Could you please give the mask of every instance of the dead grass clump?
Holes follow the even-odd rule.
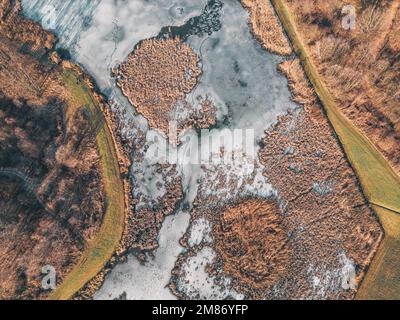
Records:
[[[215,229],[215,249],[219,254],[223,262],[224,273],[229,276],[233,277],[242,290],[260,290],[269,288],[273,283],[287,271],[287,266],[291,256],[291,250],[289,244],[288,237],[282,225],[279,210],[277,202],[256,199],[252,199],[227,207],[220,216],[220,223],[216,224]]]
[[[117,72],[119,78],[117,82],[124,94],[137,109],[149,122],[150,127],[158,129],[167,135],[169,126],[169,114],[180,100],[184,100],[186,94],[190,93],[197,83],[198,78],[201,74],[201,70],[198,65],[199,58],[188,45],[182,42],[179,38],[162,40],[156,39],[151,39],[143,41],[121,66]]]
[[[359,22],[358,23],[360,32],[366,34],[376,33],[380,31],[384,15],[381,9],[380,9],[375,6],[370,6],[362,12],[359,18]]]
[[[316,46],[319,60],[321,63],[328,62],[336,64],[343,64],[348,57],[348,55],[351,50],[350,44],[347,39],[331,37],[327,36],[329,37],[324,38],[317,42]]]
[[[288,40],[284,33],[281,25],[270,2],[261,0],[241,0],[242,5],[250,11],[250,24],[252,31],[255,36],[266,49],[273,53],[286,56],[291,55],[292,50]]]

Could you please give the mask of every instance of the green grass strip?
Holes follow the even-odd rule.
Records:
[[[106,195],[106,201],[107,207],[101,228],[95,239],[89,242],[86,247],[81,258],[57,289],[48,297],[52,300],[64,300],[71,299],[79,290],[102,270],[105,264],[112,256],[117,249],[123,234],[125,218],[124,188],[120,173],[118,159],[111,133],[106,124],[100,128],[96,138],[101,160],[102,179]],[[86,85],[80,81],[73,70],[64,70],[64,76],[65,84],[80,106],[86,106],[90,111],[93,116],[98,117],[99,111],[100,110]],[[98,121],[97,118],[92,121]]]

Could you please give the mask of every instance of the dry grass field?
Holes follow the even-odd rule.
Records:
[[[307,75],[320,99],[351,163],[357,174],[366,195],[378,215],[385,230],[385,238],[363,283],[358,297],[364,299],[377,297],[378,291],[380,298],[399,298],[400,284],[397,277],[398,263],[397,257],[399,234],[387,226],[394,226],[400,212],[399,145],[399,97],[398,74],[399,38],[398,27],[399,3],[395,1],[352,1],[358,16],[355,30],[344,30],[341,26],[342,17],[341,8],[346,4],[341,1],[324,1],[302,2],[273,0],[273,5],[302,63]]]
[[[69,299],[102,270],[119,247],[125,224],[125,200],[124,183],[121,177],[121,159],[102,97],[95,93],[92,83],[77,66],[61,60],[54,50],[55,37],[21,15],[21,1],[0,0],[0,95],[1,101],[0,120],[0,154],[1,166],[13,166],[15,174],[27,186],[22,191],[14,187],[13,180],[2,178],[0,205],[2,216],[0,220],[2,250],[1,255],[0,298],[41,299]],[[41,267],[51,264],[56,270],[58,287],[51,294],[41,288]],[[16,201],[18,206],[15,215],[4,220],[3,212],[9,216],[9,209]],[[25,162],[30,164],[26,175],[20,172],[26,167]],[[20,202],[29,209],[23,211]],[[38,186],[31,182],[37,180]]]

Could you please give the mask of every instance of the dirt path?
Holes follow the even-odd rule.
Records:
[[[125,218],[125,210],[124,187],[121,177],[117,154],[112,134],[107,125],[102,125],[98,130],[96,139],[101,159],[101,165],[103,181],[107,199],[106,197],[107,208],[100,231],[94,240],[88,243],[80,259],[58,288],[48,297],[52,300],[65,300],[69,299],[101,271],[117,249],[123,234]],[[65,83],[74,98],[74,107],[86,106],[89,110],[94,122],[98,121],[99,113],[99,107],[85,84],[79,80],[77,76],[73,70],[66,69],[64,72]]]

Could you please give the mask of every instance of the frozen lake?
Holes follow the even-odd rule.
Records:
[[[200,57],[203,74],[197,86],[186,98],[192,103],[198,95],[208,96],[218,109],[218,130],[229,129],[253,129],[255,133],[255,146],[269,127],[276,122],[278,116],[297,106],[291,101],[286,78],[277,72],[277,66],[283,59],[265,51],[249,32],[248,13],[237,0],[210,1],[202,0],[132,0],[128,1],[108,0],[23,0],[24,15],[41,23],[46,29],[53,30],[59,38],[59,47],[69,51],[73,60],[79,63],[96,81],[100,88],[107,97],[123,128],[121,133],[126,140],[134,140],[138,132],[146,134],[149,130],[146,119],[138,115],[116,86],[110,70],[123,61],[141,40],[160,36],[165,27],[175,26],[174,32],[182,37]],[[114,299],[125,291],[128,299],[175,299],[167,287],[172,269],[179,254],[183,249],[179,244],[179,240],[189,226],[190,209],[199,189],[212,189],[213,185],[204,169],[197,165],[189,165],[178,166],[176,175],[182,178],[185,208],[179,207],[174,216],[167,217],[159,235],[159,247],[146,264],[141,264],[132,254],[126,262],[115,267],[96,296],[99,299]],[[135,193],[140,195],[146,207],[146,202],[153,203],[162,191],[164,175],[156,172],[155,167],[141,161],[136,154],[132,154],[132,176]],[[235,171],[225,173],[249,194],[263,196],[273,193],[273,188],[261,175],[262,168],[258,168],[256,176],[251,185]],[[212,250],[205,249],[199,257],[191,262],[189,283],[195,287],[197,282],[207,282],[204,270],[200,261],[208,261],[214,256]],[[216,297],[215,286],[204,286],[198,289],[202,298]],[[134,177],[153,175],[159,183],[151,187]],[[227,201],[241,195],[228,190],[220,193],[221,201]],[[236,296],[234,292],[223,292],[216,296],[223,299],[225,295]],[[240,298],[239,292],[235,298]]]

